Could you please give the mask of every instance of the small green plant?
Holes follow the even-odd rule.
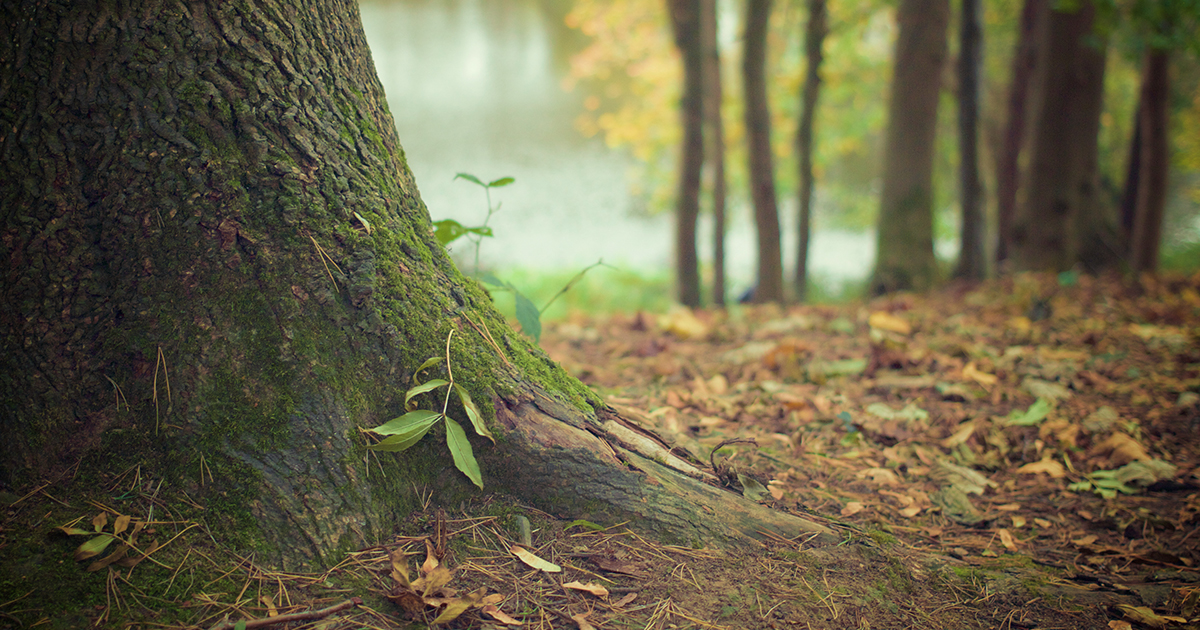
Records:
[[[456,467],[468,477],[479,488],[483,488],[481,473],[465,431],[459,423],[447,415],[451,392],[457,394],[468,417],[477,434],[495,443],[495,439],[484,423],[482,416],[466,389],[454,380],[450,359],[450,342],[454,332],[452,329],[446,340],[445,360],[447,379],[435,378],[422,383],[416,383],[421,372],[442,362],[444,357],[430,357],[413,374],[414,386],[405,393],[406,414],[369,430],[374,433],[388,437],[367,448],[382,451],[401,452],[415,445],[440,421],[445,421],[447,445]],[[414,397],[442,387],[447,387],[440,412],[415,409]]]
[[[516,317],[523,332],[539,343],[542,326],[541,314],[561,296],[573,287],[592,268],[603,265],[602,260],[584,269],[573,278],[539,310],[532,301],[512,284],[502,280],[491,274],[479,274],[479,253],[483,237],[494,237],[492,228],[488,226],[489,219],[501,208],[499,203],[493,205],[490,195],[491,189],[507,186],[515,182],[513,177],[503,177],[486,183],[474,175],[467,173],[457,173],[454,179],[464,179],[483,188],[486,196],[487,206],[487,214],[482,224],[474,227],[467,227],[452,219],[445,219],[433,222],[435,236],[443,247],[465,235],[475,244],[474,274],[482,281],[500,290],[510,291],[514,294]]]

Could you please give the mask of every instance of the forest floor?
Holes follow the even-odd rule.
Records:
[[[572,318],[547,325],[541,346],[567,369],[602,394],[613,408],[711,464],[736,491],[835,528],[846,540],[833,548],[766,536],[759,547],[726,552],[662,544],[621,526],[603,529],[587,521],[561,521],[500,496],[449,515],[431,506],[402,527],[406,536],[354,553],[326,574],[276,574],[215,549],[195,551],[224,574],[187,595],[193,628],[388,628],[430,624],[438,614],[460,613],[442,627],[615,629],[862,628],[1200,628],[1200,276],[1188,278],[1133,283],[1085,277],[1023,276],[924,296],[898,295],[846,306],[770,307]],[[148,620],[141,627],[165,627],[136,610],[155,607],[155,599],[124,586],[118,570],[92,611],[79,619],[90,624],[123,626],[122,618]],[[29,627],[54,616],[32,601],[0,602],[0,627]]]

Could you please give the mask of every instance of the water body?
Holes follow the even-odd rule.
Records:
[[[361,8],[366,35],[411,169],[433,219],[453,218],[468,226],[483,222],[487,206],[482,188],[454,178],[457,172],[471,173],[486,181],[511,175],[517,183],[491,193],[502,209],[490,219],[496,238],[485,240],[480,253],[481,267],[500,270],[513,267],[552,270],[581,268],[599,260],[628,269],[649,272],[670,269],[672,258],[672,226],[670,216],[643,217],[635,213],[627,178],[633,159],[623,152],[607,148],[601,140],[584,138],[573,126],[587,94],[562,89],[574,34],[538,0],[363,0]],[[814,235],[810,266],[814,273],[836,281],[866,276],[874,256],[873,236],[850,232],[824,231]],[[743,212],[730,228],[727,247],[730,280],[735,286],[748,286],[754,278],[754,239],[749,213]],[[702,261],[709,252],[711,227],[701,225]],[[785,238],[785,267],[791,267],[795,238]],[[473,247],[456,244],[459,260],[472,260]],[[784,212],[784,230],[793,235],[790,212]]]

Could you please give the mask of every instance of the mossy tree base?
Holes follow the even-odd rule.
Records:
[[[728,542],[766,531],[820,530],[819,526],[776,514],[629,454],[605,427],[608,412],[600,399],[508,327],[478,283],[462,277],[431,234],[429,217],[406,163],[370,57],[354,1],[228,0],[122,9],[108,2],[31,1],[0,6],[12,37],[0,42],[0,110],[0,179],[0,240],[8,266],[0,277],[0,481],[12,487],[79,467],[83,471],[133,464],[202,500],[226,522],[229,536],[268,562],[290,568],[333,560],[343,551],[382,539],[414,505],[419,488],[434,489],[446,500],[473,489],[453,468],[437,434],[402,455],[369,453],[367,429],[401,414],[415,368],[448,349],[456,380],[478,401],[494,401],[499,446],[477,443],[486,481],[566,516],[585,512],[639,520],[681,539]]]

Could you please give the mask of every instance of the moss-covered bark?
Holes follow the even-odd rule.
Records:
[[[193,494],[226,519],[238,542],[283,565],[299,566],[381,537],[412,504],[414,487],[434,487],[444,499],[470,489],[435,439],[399,456],[367,454],[362,430],[400,414],[413,370],[429,357],[442,354],[450,330],[454,376],[480,401],[496,404],[500,446],[479,445],[485,479],[568,515],[587,501],[611,518],[634,517],[670,528],[670,520],[638,507],[643,500],[684,503],[685,537],[703,540],[737,538],[757,530],[704,521],[702,508],[637,469],[610,430],[595,412],[603,403],[507,326],[477,284],[461,276],[431,235],[429,220],[403,156],[362,32],[354,1],[277,0],[123,4],[61,1],[4,3],[0,23],[12,26],[0,43],[0,180],[0,240],[8,264],[0,279],[0,482],[15,486],[71,468],[114,468],[128,462]],[[615,490],[595,496],[569,490],[575,479],[610,480]],[[811,524],[783,519],[776,529],[819,529]]]

